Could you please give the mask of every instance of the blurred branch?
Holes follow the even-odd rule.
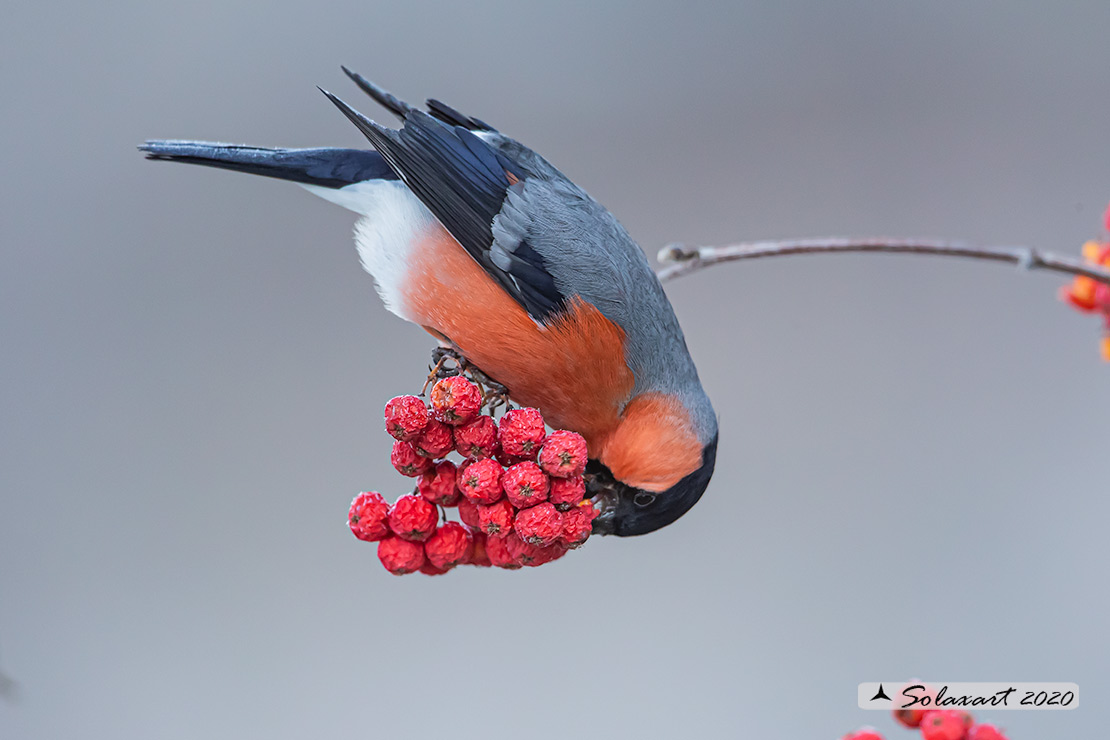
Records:
[[[867,253],[871,252],[933,255],[976,259],[1010,263],[1027,270],[1040,269],[1076,276],[1082,275],[1110,285],[1110,270],[1101,269],[1077,259],[1061,257],[1024,247],[978,247],[967,243],[922,239],[886,239],[812,238],[790,240],[749,242],[717,247],[690,247],[680,244],[672,244],[659,251],[658,260],[668,265],[657,272],[660,281],[664,282],[715,264],[750,259],[801,254],[840,253]]]

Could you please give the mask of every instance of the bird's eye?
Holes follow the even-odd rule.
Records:
[[[656,497],[654,494],[642,492],[638,492],[634,497],[633,501],[635,505],[642,508],[650,505],[655,502]]]

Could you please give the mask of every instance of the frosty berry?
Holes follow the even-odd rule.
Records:
[[[429,420],[429,414],[423,401],[418,397],[409,395],[396,397],[390,400],[385,406],[384,417],[387,432],[396,439],[402,441],[409,441],[416,438],[424,429]]]
[[[479,525],[479,530],[488,536],[505,536],[512,530],[515,512],[514,508],[508,500],[502,499],[492,504],[477,506]]]
[[[450,425],[431,419],[422,433],[411,443],[416,452],[421,456],[432,459],[440,459],[449,453],[454,447],[454,441]]]
[[[457,475],[457,485],[465,497],[475,504],[490,504],[501,498],[503,493],[501,483],[502,468],[496,461],[489,458],[469,463],[460,468]]]
[[[358,494],[353,501],[349,510],[348,521],[352,533],[359,539],[366,541],[378,541],[388,537],[391,533],[387,521],[389,506],[381,494],[374,492],[365,492]]]
[[[432,503],[447,507],[454,506],[459,502],[461,494],[456,485],[457,471],[456,465],[447,459],[435,464],[434,469],[423,474],[417,481],[417,491],[427,500]]]
[[[534,459],[545,437],[545,427],[543,417],[536,408],[521,408],[508,411],[503,415],[498,431],[500,444],[505,455],[525,459]]]
[[[525,461],[513,465],[504,471],[501,480],[502,488],[506,496],[513,506],[519,509],[530,507],[548,500],[549,481],[548,477],[535,462]]]
[[[482,415],[467,423],[454,427],[453,432],[455,450],[465,458],[472,460],[493,457],[500,451],[497,426],[491,417]]]
[[[584,438],[579,434],[569,431],[561,430],[551,433],[544,442],[539,454],[538,462],[541,468],[550,475],[556,477],[567,478],[581,476],[584,472],[587,460],[587,446]]]
[[[475,385],[462,376],[452,376],[438,381],[431,390],[430,401],[434,418],[447,424],[454,425],[465,424],[478,416],[482,403],[481,393]]]
[[[417,477],[431,470],[433,466],[432,460],[419,454],[411,443],[397,440],[393,446],[390,459],[395,469],[403,475],[409,477]]]
[[[392,573],[396,575],[402,575],[416,571],[424,564],[425,560],[424,548],[420,543],[412,542],[393,536],[379,541],[378,556],[383,566]]]
[[[414,542],[421,542],[428,539],[435,530],[438,519],[438,511],[434,505],[421,496],[410,494],[399,498],[390,510],[388,518],[389,527],[394,534],[403,539]]]
[[[554,544],[563,533],[563,515],[549,501],[520,511],[515,518],[513,525],[514,530],[524,542],[541,547],[545,547]]]
[[[447,522],[437,528],[424,544],[425,553],[427,560],[439,569],[448,570],[467,561],[470,557],[473,545],[472,537],[469,531],[461,524],[454,522]]]

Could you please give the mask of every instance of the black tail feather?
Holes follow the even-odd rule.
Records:
[[[419,110],[407,102],[401,100],[356,72],[341,66],[344,73],[361,89],[377,102],[403,120],[412,110]],[[488,131],[497,131],[493,127],[481,120],[464,114],[436,99],[428,99],[426,103],[429,113],[434,117],[453,126],[461,126],[469,130]]]
[[[340,188],[360,181],[398,178],[377,151],[332,148],[292,149],[268,148],[207,142],[166,140],[150,140],[138,148],[150,159],[184,162],[238,171],[301,183],[333,188]]]
[[[377,102],[403,120],[408,113],[415,108],[411,105],[397,98],[393,95],[347,67],[341,66],[342,71],[361,89]]]

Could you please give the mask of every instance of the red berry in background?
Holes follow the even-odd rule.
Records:
[[[501,448],[507,456],[534,460],[537,453],[546,435],[543,417],[536,408],[521,408],[507,411],[502,417],[498,431]]]
[[[926,712],[921,721],[920,728],[923,740],[965,740],[967,729],[963,718],[960,713],[948,710],[935,710]]]
[[[510,549],[510,541],[516,538],[511,534],[505,537],[487,537],[485,541],[485,551],[491,566],[507,569],[517,569],[522,567],[521,563],[517,562],[515,555]],[[519,539],[515,541],[519,543]]]
[[[433,416],[439,421],[452,425],[465,424],[478,416],[482,403],[482,398],[477,386],[462,376],[453,376],[439,380],[434,386],[430,395]]]
[[[469,560],[473,546],[473,542],[471,534],[463,525],[455,522],[447,522],[437,528],[424,544],[426,559],[438,569],[448,570]]]
[[[518,512],[513,524],[513,529],[525,543],[540,547],[544,547],[554,544],[563,533],[563,515],[552,504],[545,502]]]
[[[570,431],[560,430],[554,432],[546,438],[540,451],[538,461],[542,469],[552,476],[565,478],[581,476],[585,469],[587,458],[587,448],[585,440],[581,435]]]
[[[477,505],[463,496],[458,502],[459,517],[462,523],[474,530],[480,529],[480,523]]]
[[[500,449],[496,423],[491,416],[482,415],[467,423],[454,427],[454,448],[463,457],[474,460],[496,456]]]
[[[393,465],[398,472],[408,477],[417,477],[432,469],[433,463],[431,459],[419,455],[411,443],[398,440],[394,443],[390,458]]]
[[[451,427],[433,419],[428,424],[422,434],[410,443],[419,455],[432,459],[438,459],[445,456],[454,449],[454,442]]]
[[[968,731],[967,736],[967,740],[1007,740],[1006,736],[998,728],[993,725],[987,724],[978,724],[971,727]]]
[[[586,491],[583,476],[576,476],[568,478],[553,478],[549,480],[549,491],[548,500],[562,512],[578,505],[585,497]]]
[[[486,551],[486,545],[487,537],[479,531],[475,530],[470,530],[472,541],[472,546],[471,555],[465,564],[480,567],[490,567],[491,563]]]
[[[364,492],[357,495],[349,508],[349,525],[352,532],[358,539],[366,541],[379,541],[391,535],[387,521],[389,506],[382,495],[376,492]]]
[[[449,507],[457,505],[460,499],[461,493],[456,486],[457,469],[453,462],[445,460],[436,464],[433,470],[423,474],[417,481],[417,490],[425,499],[434,504]]]
[[[396,439],[402,441],[408,441],[417,437],[424,429],[429,419],[428,411],[423,401],[418,397],[409,395],[396,397],[390,400],[385,406],[384,415],[387,432]]]
[[[385,568],[395,575],[402,575],[416,571],[424,564],[425,560],[424,548],[420,543],[412,542],[396,537],[389,537],[379,542],[378,551],[378,557]]]
[[[490,504],[501,498],[503,493],[501,483],[502,467],[494,460],[489,458],[464,464],[458,471],[457,478],[457,485],[465,497],[475,504]]]
[[[557,559],[565,554],[566,550],[556,545],[544,547],[523,541],[515,532],[503,538],[511,556],[517,564],[529,567],[537,567]],[[490,538],[490,542],[498,538]]]
[[[410,494],[400,497],[394,504],[389,513],[388,521],[390,528],[394,534],[403,539],[414,542],[422,542],[430,537],[435,530],[438,522],[438,511],[436,507],[420,495]]]
[[[895,696],[895,702],[906,703],[910,700],[906,697],[920,698],[929,697],[928,704],[920,703],[911,708],[893,709],[893,717],[902,725],[909,728],[918,728],[922,719],[935,699],[936,691],[930,687],[926,686],[924,691],[916,690],[907,696],[903,693],[908,687],[925,685],[921,682],[914,680],[902,687]]]
[[[846,735],[840,740],[884,740],[882,736],[875,730],[869,727],[866,727]]]
[[[442,569],[437,567],[430,562],[425,560],[424,564],[417,570],[423,574],[436,576],[445,574],[449,572],[449,569]]]
[[[502,499],[492,504],[478,506],[479,530],[488,536],[506,536],[512,529],[515,512],[509,501]]]
[[[576,506],[563,513],[562,528],[558,542],[568,548],[577,548],[586,541],[592,533],[593,512],[583,507]]]
[[[522,509],[544,502],[548,499],[549,485],[548,477],[535,462],[528,461],[515,464],[503,472],[501,482],[504,493],[513,506]]]

